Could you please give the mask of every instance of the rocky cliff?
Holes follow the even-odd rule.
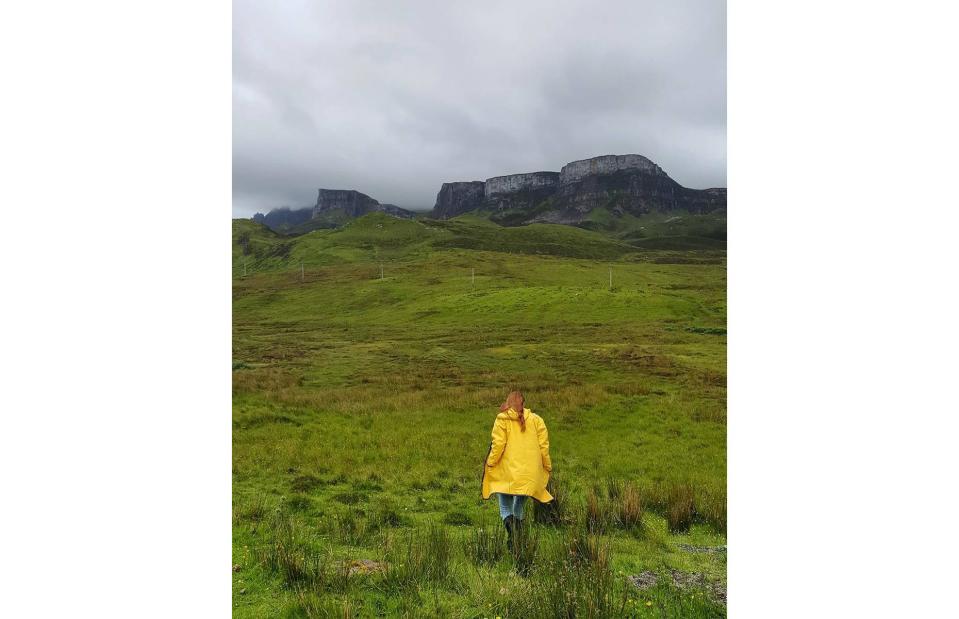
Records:
[[[305,207],[293,209],[286,207],[271,209],[268,213],[257,213],[252,217],[253,221],[260,223],[277,232],[285,232],[308,222],[312,217],[312,207]]]
[[[499,212],[528,209],[534,208],[539,204],[548,199],[556,192],[559,184],[559,174],[555,172],[534,172],[530,173],[494,177],[489,179],[485,182],[484,195],[484,207]]]
[[[555,191],[560,179],[560,174],[555,172],[535,172],[533,173],[517,174],[490,178],[485,182],[484,194],[487,199],[506,194],[510,194],[522,191],[535,191],[540,190]]]
[[[467,183],[443,183],[432,215],[444,219],[475,210],[493,211],[492,218],[502,223],[517,224],[536,222],[579,223],[595,208],[608,208],[615,216],[627,213],[637,215],[657,211],[685,211],[693,213],[705,213],[726,207],[726,189],[697,190],[684,187],[672,179],[655,163],[640,154],[602,156],[568,163],[558,172],[540,172],[494,177],[482,183],[475,181]]]
[[[636,171],[651,175],[667,177],[660,167],[644,156],[632,154],[622,155],[623,156],[611,155],[601,156],[569,163],[564,166],[559,174],[560,182],[565,185],[581,181],[588,177],[607,175],[622,171]]]
[[[318,192],[317,202],[313,208],[312,215],[313,219],[317,219],[332,213],[352,218],[359,217],[368,213],[376,211],[386,212],[391,215],[399,217],[413,217],[413,213],[391,204],[381,204],[376,200],[367,195],[355,190],[346,190],[324,189],[320,188]]]
[[[443,183],[437,197],[432,216],[442,219],[447,219],[454,216],[477,209],[482,203],[484,199],[485,183],[481,181],[470,181],[466,182],[457,182]]]
[[[413,218],[415,213],[392,204],[382,204],[369,196],[355,190],[320,189],[318,192],[317,200],[315,206],[298,209],[281,208],[271,210],[266,214],[258,213],[254,215],[253,220],[263,224],[277,232],[292,234],[298,234],[321,228],[337,227],[354,218],[359,217],[371,212],[384,212],[397,218]]]

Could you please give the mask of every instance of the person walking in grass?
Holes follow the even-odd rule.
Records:
[[[488,500],[492,494],[497,494],[500,514],[507,532],[509,549],[513,550],[513,537],[522,524],[526,498],[530,495],[544,504],[554,499],[546,489],[552,467],[547,429],[542,418],[526,408],[523,394],[518,391],[511,391],[500,409],[492,428],[492,442],[486,459],[482,484],[482,497]]]

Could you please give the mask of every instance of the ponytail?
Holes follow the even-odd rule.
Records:
[[[520,424],[522,432],[525,432],[526,426],[526,422],[524,414],[525,402],[523,394],[519,391],[512,391],[509,394],[505,402],[501,407],[501,411],[512,409],[518,413],[518,420]]]

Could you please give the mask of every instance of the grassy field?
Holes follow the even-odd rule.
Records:
[[[249,221],[234,220],[233,243],[233,600],[235,617],[409,616],[414,617],[724,617],[726,518],[726,275],[724,250],[649,249],[593,231],[549,224],[506,229],[474,216],[443,222],[399,220],[374,213],[341,229],[285,238]],[[524,390],[528,406],[544,418],[550,430],[558,509],[535,509],[516,556],[508,554],[495,503],[479,498],[480,477],[497,408],[512,387]],[[653,572],[648,588],[636,588],[629,578]]]

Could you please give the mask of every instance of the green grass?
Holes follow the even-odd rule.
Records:
[[[655,212],[637,216],[628,214],[616,215],[608,208],[597,208],[590,212],[581,227],[591,230],[602,231],[621,241],[642,249],[681,250],[699,250],[726,249],[726,215],[725,210],[708,213],[690,213],[679,211],[665,213]]]
[[[679,590],[665,580],[647,592],[634,589],[625,578],[644,570],[701,572],[712,581],[725,582],[725,553],[685,553],[679,545],[724,546],[726,517],[725,254],[721,251],[642,250],[599,232],[549,224],[508,229],[469,215],[444,222],[400,220],[374,213],[338,229],[285,238],[249,221],[234,221],[233,362],[234,611],[236,616],[363,616],[548,617],[563,603],[579,610],[577,616],[723,616],[726,610],[701,591]],[[558,511],[530,506],[526,555],[510,556],[494,502],[478,498],[481,468],[497,406],[511,387],[523,389],[530,407],[545,419],[551,434]],[[344,565],[364,558],[387,566],[381,571],[350,575]],[[437,572],[424,557],[441,557],[443,569]],[[518,561],[529,568],[525,579],[514,571]]]

